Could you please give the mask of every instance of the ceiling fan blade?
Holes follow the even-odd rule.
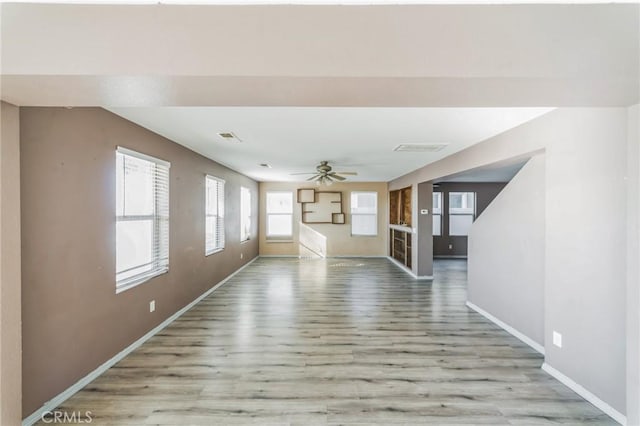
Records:
[[[319,178],[320,176],[321,175],[317,174],[316,175],[311,177],[307,179],[307,181],[311,181]]]
[[[340,171],[338,172],[334,172],[342,175],[352,175],[354,176],[358,174],[357,172],[344,172]]]
[[[334,172],[327,175],[329,176],[333,179],[335,179],[339,181],[343,181],[347,179],[341,176],[340,176]]]
[[[313,174],[314,175],[318,173],[316,172],[312,172],[308,173],[290,173],[290,175],[311,175]]]

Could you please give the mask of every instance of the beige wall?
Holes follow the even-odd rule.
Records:
[[[370,183],[337,183],[329,187],[323,186],[319,188],[312,184],[296,182],[278,183],[262,182],[260,188],[260,255],[297,255],[306,256],[313,255],[312,251],[319,252],[327,256],[387,256],[388,194],[387,183],[376,182]],[[314,188],[318,190],[341,191],[342,195],[346,224],[301,224],[301,204],[297,203],[297,188]],[[283,191],[293,191],[294,197],[293,222],[293,238],[291,242],[274,242],[266,240],[266,191]],[[350,199],[350,191],[376,191],[378,195],[378,236],[351,236]]]
[[[27,416],[47,401],[99,366],[257,255],[257,183],[250,179],[100,108],[21,108],[21,140],[23,316],[23,416]],[[170,161],[170,271],[120,294],[115,294],[115,148],[119,145]],[[208,173],[226,179],[226,249],[207,258],[204,254],[204,177]],[[253,194],[253,235],[249,242],[240,244],[240,185],[250,188]],[[150,300],[156,300],[156,312],[149,313]]]
[[[0,424],[8,426],[19,425],[21,421],[21,391],[22,387],[21,366],[21,277],[20,258],[21,254],[20,229],[20,178],[19,109],[12,105],[2,102],[0,125],[1,129],[0,144]]]

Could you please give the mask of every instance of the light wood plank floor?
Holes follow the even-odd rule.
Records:
[[[597,409],[541,370],[542,356],[466,307],[466,262],[459,260],[437,261],[434,283],[414,281],[386,259],[344,259],[310,260],[261,258],[148,342],[66,402],[61,411],[92,411],[95,425],[215,425],[238,424],[282,425],[343,424],[404,424],[408,425],[479,424],[503,425],[524,424],[616,424]]]

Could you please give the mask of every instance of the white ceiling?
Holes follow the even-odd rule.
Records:
[[[283,181],[304,180],[305,177],[289,175],[298,172],[312,172],[320,161],[327,159],[336,171],[356,171],[359,176],[349,177],[349,181],[388,181],[546,113],[551,108],[321,108],[247,107],[243,108],[187,107],[160,107],[156,108],[107,108],[112,112],[260,181]],[[396,145],[408,143],[448,144],[447,148],[436,153],[394,152]],[[218,132],[234,132],[242,142],[236,143],[224,140],[218,136]],[[270,163],[271,169],[260,167],[260,163]]]
[[[389,180],[541,115],[550,107],[575,106],[626,106],[639,102],[639,58],[640,4],[536,4],[290,5],[175,5],[156,3],[143,5],[2,3],[1,42],[2,100],[21,106],[101,106],[258,180],[289,180],[291,172],[312,171],[321,159],[358,172],[358,180]],[[400,143],[449,143],[449,148],[436,154],[396,153],[391,150]],[[218,131],[234,131],[244,142],[235,146],[216,139]],[[274,166],[269,170],[257,166],[264,161]]]

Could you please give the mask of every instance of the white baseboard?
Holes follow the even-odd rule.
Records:
[[[300,258],[303,256],[297,255],[287,255],[283,254],[281,255],[259,255],[260,258]]]
[[[386,258],[401,269],[408,274],[413,278],[417,280],[433,280],[433,276],[420,276],[416,275],[413,271],[392,257],[390,256],[386,256]]]
[[[143,344],[149,339],[162,330],[198,303],[223,285],[229,280],[256,260],[259,257],[256,257],[228,276],[187,305],[181,309],[150,331],[117,354],[68,388],[47,402],[39,409],[23,420],[22,426],[30,426],[42,419],[42,415],[53,410],[83,388],[101,375],[114,365]]]
[[[386,258],[389,256],[383,255],[332,255],[322,256],[318,255],[318,258],[332,259],[333,258]],[[266,258],[306,258],[312,256],[292,255],[283,254],[281,255],[259,255],[259,257]]]
[[[626,416],[616,410],[608,404],[586,389],[568,377],[545,362],[540,368],[571,389],[586,400],[602,411],[623,426],[627,426],[627,421]]]
[[[327,258],[385,258],[388,256],[384,255],[336,255],[332,256],[327,256]]]
[[[466,306],[475,311],[500,327],[532,348],[543,355],[545,354],[545,348],[541,345],[519,331],[505,323],[481,308],[469,301],[467,301]]]

